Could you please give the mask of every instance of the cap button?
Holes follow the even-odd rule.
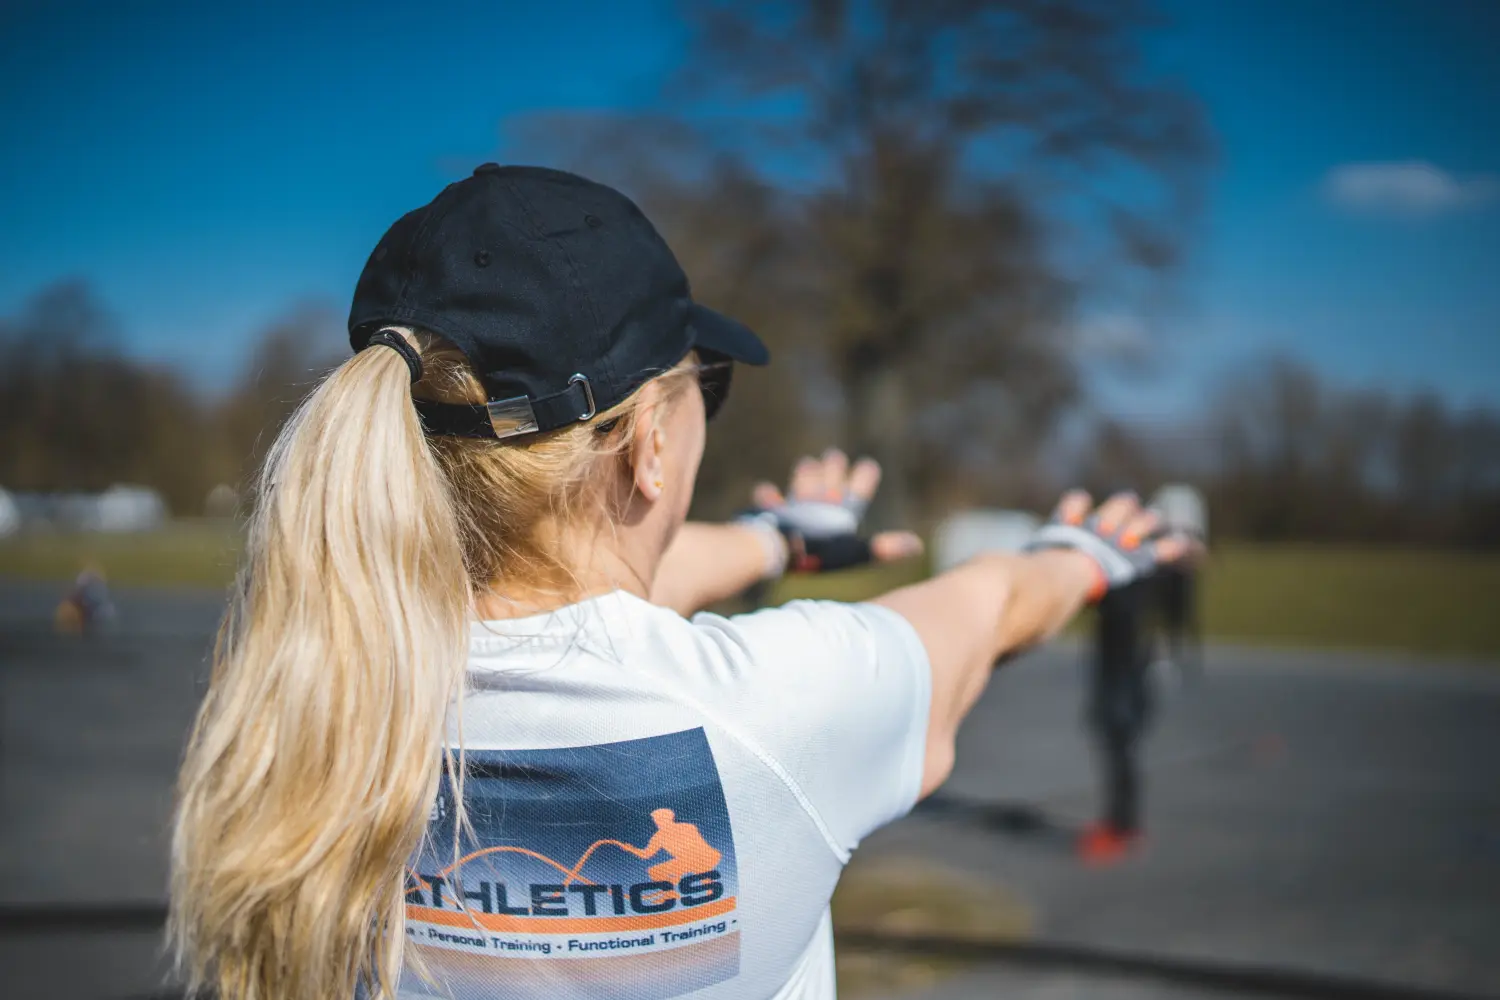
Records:
[[[498,163],[491,162],[487,162],[475,168],[473,174],[477,176],[482,174],[499,172],[502,168]]]

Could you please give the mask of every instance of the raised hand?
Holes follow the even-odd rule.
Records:
[[[858,533],[861,520],[879,486],[882,472],[877,462],[864,457],[851,466],[848,457],[838,449],[828,449],[821,458],[804,457],[795,464],[787,495],[770,482],[759,483],[752,492],[754,509],[747,515],[773,525],[787,539],[791,570],[813,572],[842,569],[874,561],[890,561],[921,554],[923,542],[910,531],[882,532],[865,541]]]
[[[1141,506],[1139,498],[1134,492],[1117,493],[1095,509],[1090,494],[1075,489],[1064,495],[1048,523],[1039,529],[1027,546],[1027,550],[1072,549],[1090,557],[1099,568],[1099,582],[1091,597],[1097,599],[1106,592],[1148,575],[1159,565],[1187,557],[1193,552],[1193,542],[1187,535],[1165,531],[1157,512]]]

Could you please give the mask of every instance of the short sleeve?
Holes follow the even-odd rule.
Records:
[[[726,712],[771,760],[843,852],[851,851],[867,834],[910,811],[921,791],[931,690],[931,673],[926,651],[912,626],[896,612],[876,605],[797,600],[782,607],[728,619],[701,614],[693,622],[737,664],[725,695],[733,699]]]

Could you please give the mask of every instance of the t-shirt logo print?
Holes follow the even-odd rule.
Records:
[[[648,738],[598,746],[529,751],[468,751],[463,789],[469,824],[459,836],[460,855],[454,862],[453,808],[437,809],[426,841],[407,877],[407,933],[428,975],[409,970],[400,989],[403,996],[449,996],[464,1000],[488,997],[615,997],[632,1000],[677,996],[734,977],[739,972],[738,882],[732,834],[719,774],[702,728]],[[449,803],[454,792],[445,779],[438,802]]]
[[[722,856],[720,852],[710,846],[694,824],[677,821],[673,810],[659,807],[650,814],[658,829],[644,848],[639,850],[638,856],[647,860],[664,851],[669,855],[669,860],[653,866],[647,871],[652,878],[671,882],[693,873],[707,873],[716,867]],[[620,848],[636,854],[637,849],[621,843]]]

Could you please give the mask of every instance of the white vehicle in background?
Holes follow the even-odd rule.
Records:
[[[156,491],[141,486],[114,484],[96,498],[92,530],[108,532],[129,532],[155,530],[166,522],[167,512],[163,499]]]
[[[973,509],[954,513],[939,524],[934,535],[933,548],[934,572],[943,572],[982,552],[991,551],[1020,552],[1043,521],[1039,516],[1027,511],[995,509]]]
[[[116,484],[99,493],[6,493],[0,489],[0,537],[22,530],[58,531],[137,532],[156,530],[166,524],[168,511],[160,494],[148,487],[126,484]]]

